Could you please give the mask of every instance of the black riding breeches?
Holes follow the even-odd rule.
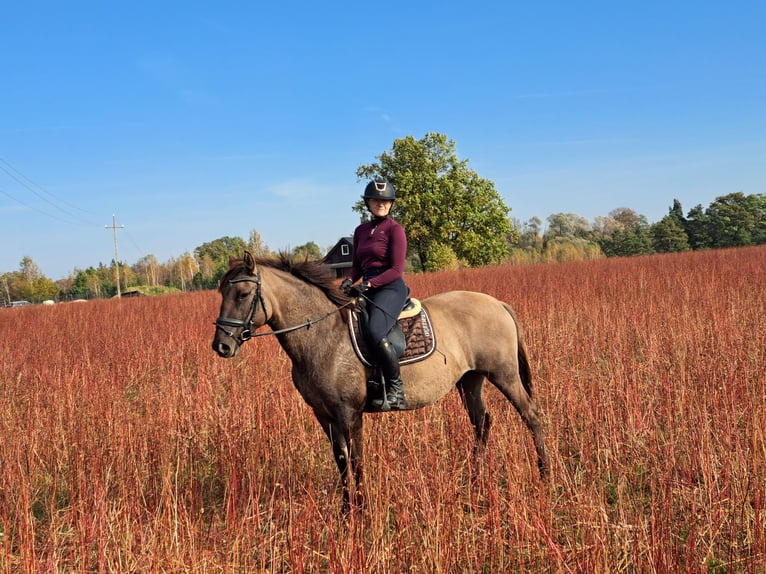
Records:
[[[398,317],[409,295],[409,289],[401,278],[383,286],[369,289],[365,294],[369,300],[367,304],[368,322],[367,328],[370,341],[377,346],[383,338],[387,336],[396,323]]]

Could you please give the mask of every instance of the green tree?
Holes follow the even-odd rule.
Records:
[[[454,270],[459,268],[460,263],[452,248],[444,244],[432,243],[427,254],[428,260],[432,268],[440,270]]]
[[[59,296],[60,288],[54,281],[44,276],[37,264],[28,255],[22,258],[17,272],[6,273],[2,275],[2,299],[7,299],[8,302],[15,300],[26,300],[32,302],[39,302],[49,299],[54,299]]]
[[[741,192],[737,192],[718,197],[710,205],[706,211],[711,242],[710,247],[731,247],[751,245],[754,243],[754,233],[757,229],[757,211],[753,209],[758,204]]]
[[[681,204],[676,198],[671,206],[668,214],[650,227],[653,248],[656,252],[661,253],[679,252],[688,251],[690,247],[687,234],[684,227],[685,221]]]
[[[509,210],[496,190],[493,182],[480,177],[468,167],[468,161],[458,159],[454,142],[442,134],[428,133],[420,141],[411,136],[395,140],[392,149],[378,156],[378,162],[360,166],[357,170],[357,177],[366,179],[381,177],[393,183],[397,191],[397,199],[391,213],[406,229],[410,251],[416,254],[422,270],[436,270],[435,262],[429,261],[429,253],[437,253],[437,246],[448,246],[460,260],[471,266],[479,266],[502,261],[508,252],[507,239],[514,234],[508,218]],[[353,208],[366,217],[365,205],[361,201]]]
[[[596,240],[604,254],[609,257],[614,256],[628,256],[648,254],[653,253],[652,238],[649,225],[645,217],[627,208],[618,208],[609,213],[609,218],[605,219],[601,218],[597,222],[598,228],[595,232]]]
[[[698,204],[689,211],[683,225],[687,235],[690,247],[694,250],[705,249],[712,246],[709,217],[706,213],[701,204]]]
[[[683,227],[685,220],[683,213],[683,209],[681,203],[678,199],[674,199],[673,204],[669,209],[668,215],[672,220],[676,221],[679,225]]]
[[[240,237],[225,236],[213,241],[205,243],[198,247],[194,251],[198,264],[206,258],[207,258],[206,266],[213,268],[213,274],[210,278],[213,286],[228,269],[230,257],[241,257],[247,247],[245,240]]]
[[[292,255],[298,260],[318,260],[322,258],[323,254],[320,248],[316,243],[312,241],[300,246],[293,248]]]
[[[28,296],[28,300],[38,302],[56,299],[59,295],[61,291],[57,283],[49,278],[43,276],[35,280],[29,285]]]
[[[655,251],[659,253],[667,253],[688,251],[690,248],[687,235],[682,225],[671,215],[666,215],[663,219],[651,226],[652,246]]]
[[[116,286],[114,282],[114,274],[112,269],[100,263],[98,268],[90,267],[84,270],[75,269],[75,275],[70,288],[65,295],[69,299],[73,299],[84,298],[82,299],[108,297],[116,294]]]
[[[749,195],[747,199],[754,217],[754,225],[752,233],[753,244],[762,244],[766,243],[766,195],[762,194],[755,194],[753,195]]]

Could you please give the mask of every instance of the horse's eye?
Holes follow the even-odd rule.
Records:
[[[241,301],[245,300],[246,299],[250,296],[250,292],[246,291],[242,291],[237,294],[237,299]]]

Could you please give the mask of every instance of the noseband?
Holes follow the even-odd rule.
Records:
[[[259,303],[265,314],[266,310],[262,294],[261,285],[262,287],[260,269],[257,269],[255,277],[249,276],[235,278],[228,281],[229,284],[245,282],[256,283],[256,292],[253,298],[248,319],[246,321],[220,316],[216,319],[215,324],[217,329],[221,329],[226,335],[236,340],[239,345],[252,338],[255,321],[255,317]],[[233,332],[225,327],[237,328],[241,329],[239,335],[235,336]]]

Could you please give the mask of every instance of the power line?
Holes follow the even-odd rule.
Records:
[[[80,223],[76,223],[62,218],[42,210],[19,199],[15,197],[0,187],[0,194],[2,194],[14,201],[27,208],[41,214],[61,222],[71,225],[81,225]]]
[[[69,207],[70,208],[87,214],[92,213],[71,204],[57,197],[32,180],[21,172],[4,158],[0,157],[0,169],[25,189],[30,192],[43,201],[47,203],[68,216],[88,225],[94,224],[81,216],[62,207],[59,203]],[[55,217],[43,211],[36,209],[29,205],[15,198],[6,192],[2,192],[7,196],[28,207],[55,219]],[[56,201],[52,201],[49,197]]]

